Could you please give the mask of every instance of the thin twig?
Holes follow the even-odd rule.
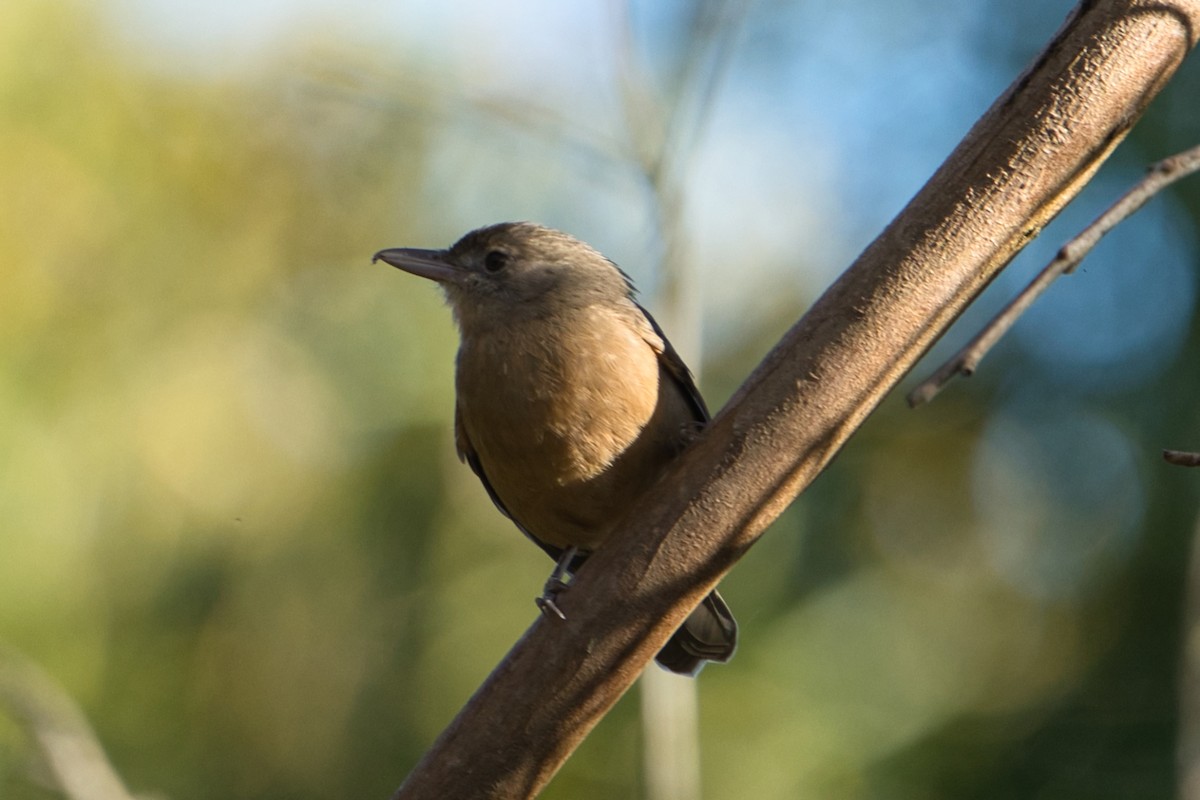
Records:
[[[1180,466],[1196,467],[1200,467],[1200,452],[1180,451],[1176,450],[1164,449],[1163,454],[1164,459],[1169,463]]]
[[[912,408],[932,400],[955,375],[971,376],[983,358],[1016,321],[1049,286],[1059,276],[1071,273],[1104,236],[1116,226],[1134,213],[1162,189],[1200,169],[1200,145],[1165,159],[1152,166],[1146,176],[1078,235],[1061,248],[1056,256],[1022,292],[1015,298],[975,337],[932,375],[909,393],[906,399]]]

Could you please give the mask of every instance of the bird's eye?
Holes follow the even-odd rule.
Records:
[[[494,273],[503,269],[509,263],[509,255],[503,251],[493,250],[487,253],[484,260],[484,268],[489,272]]]

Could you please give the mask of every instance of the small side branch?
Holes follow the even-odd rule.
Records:
[[[1056,256],[1017,297],[1012,300],[988,325],[929,378],[912,390],[907,397],[908,404],[914,408],[933,399],[952,378],[959,374],[968,377],[973,374],[980,361],[1009,330],[1017,320],[1050,285],[1058,277],[1072,272],[1107,233],[1138,210],[1150,199],[1164,188],[1200,169],[1200,145],[1165,159],[1152,166],[1147,175],[1077,236],[1060,249]]]
[[[1163,454],[1164,460],[1174,465],[1192,467],[1200,467],[1200,452],[1193,452],[1164,449]]]

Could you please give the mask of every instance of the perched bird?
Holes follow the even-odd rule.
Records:
[[[497,507],[558,563],[538,603],[545,613],[562,615],[554,599],[589,553],[602,545],[631,504],[649,487],[710,416],[688,370],[651,316],[634,299],[631,281],[617,266],[588,245],[564,233],[527,222],[497,224],[468,233],[447,250],[386,249],[373,257],[410,273],[437,281],[444,291],[461,335],[456,367],[455,435],[458,454],[474,470]],[[695,675],[707,660],[727,662],[736,648],[737,622],[715,590],[696,608],[655,658],[662,667],[681,674]]]

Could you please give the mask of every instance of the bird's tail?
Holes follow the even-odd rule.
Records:
[[[737,643],[737,624],[728,606],[717,592],[713,591],[697,607],[660,651],[655,659],[659,665],[672,672],[695,677],[706,661],[726,662],[733,656]]]

